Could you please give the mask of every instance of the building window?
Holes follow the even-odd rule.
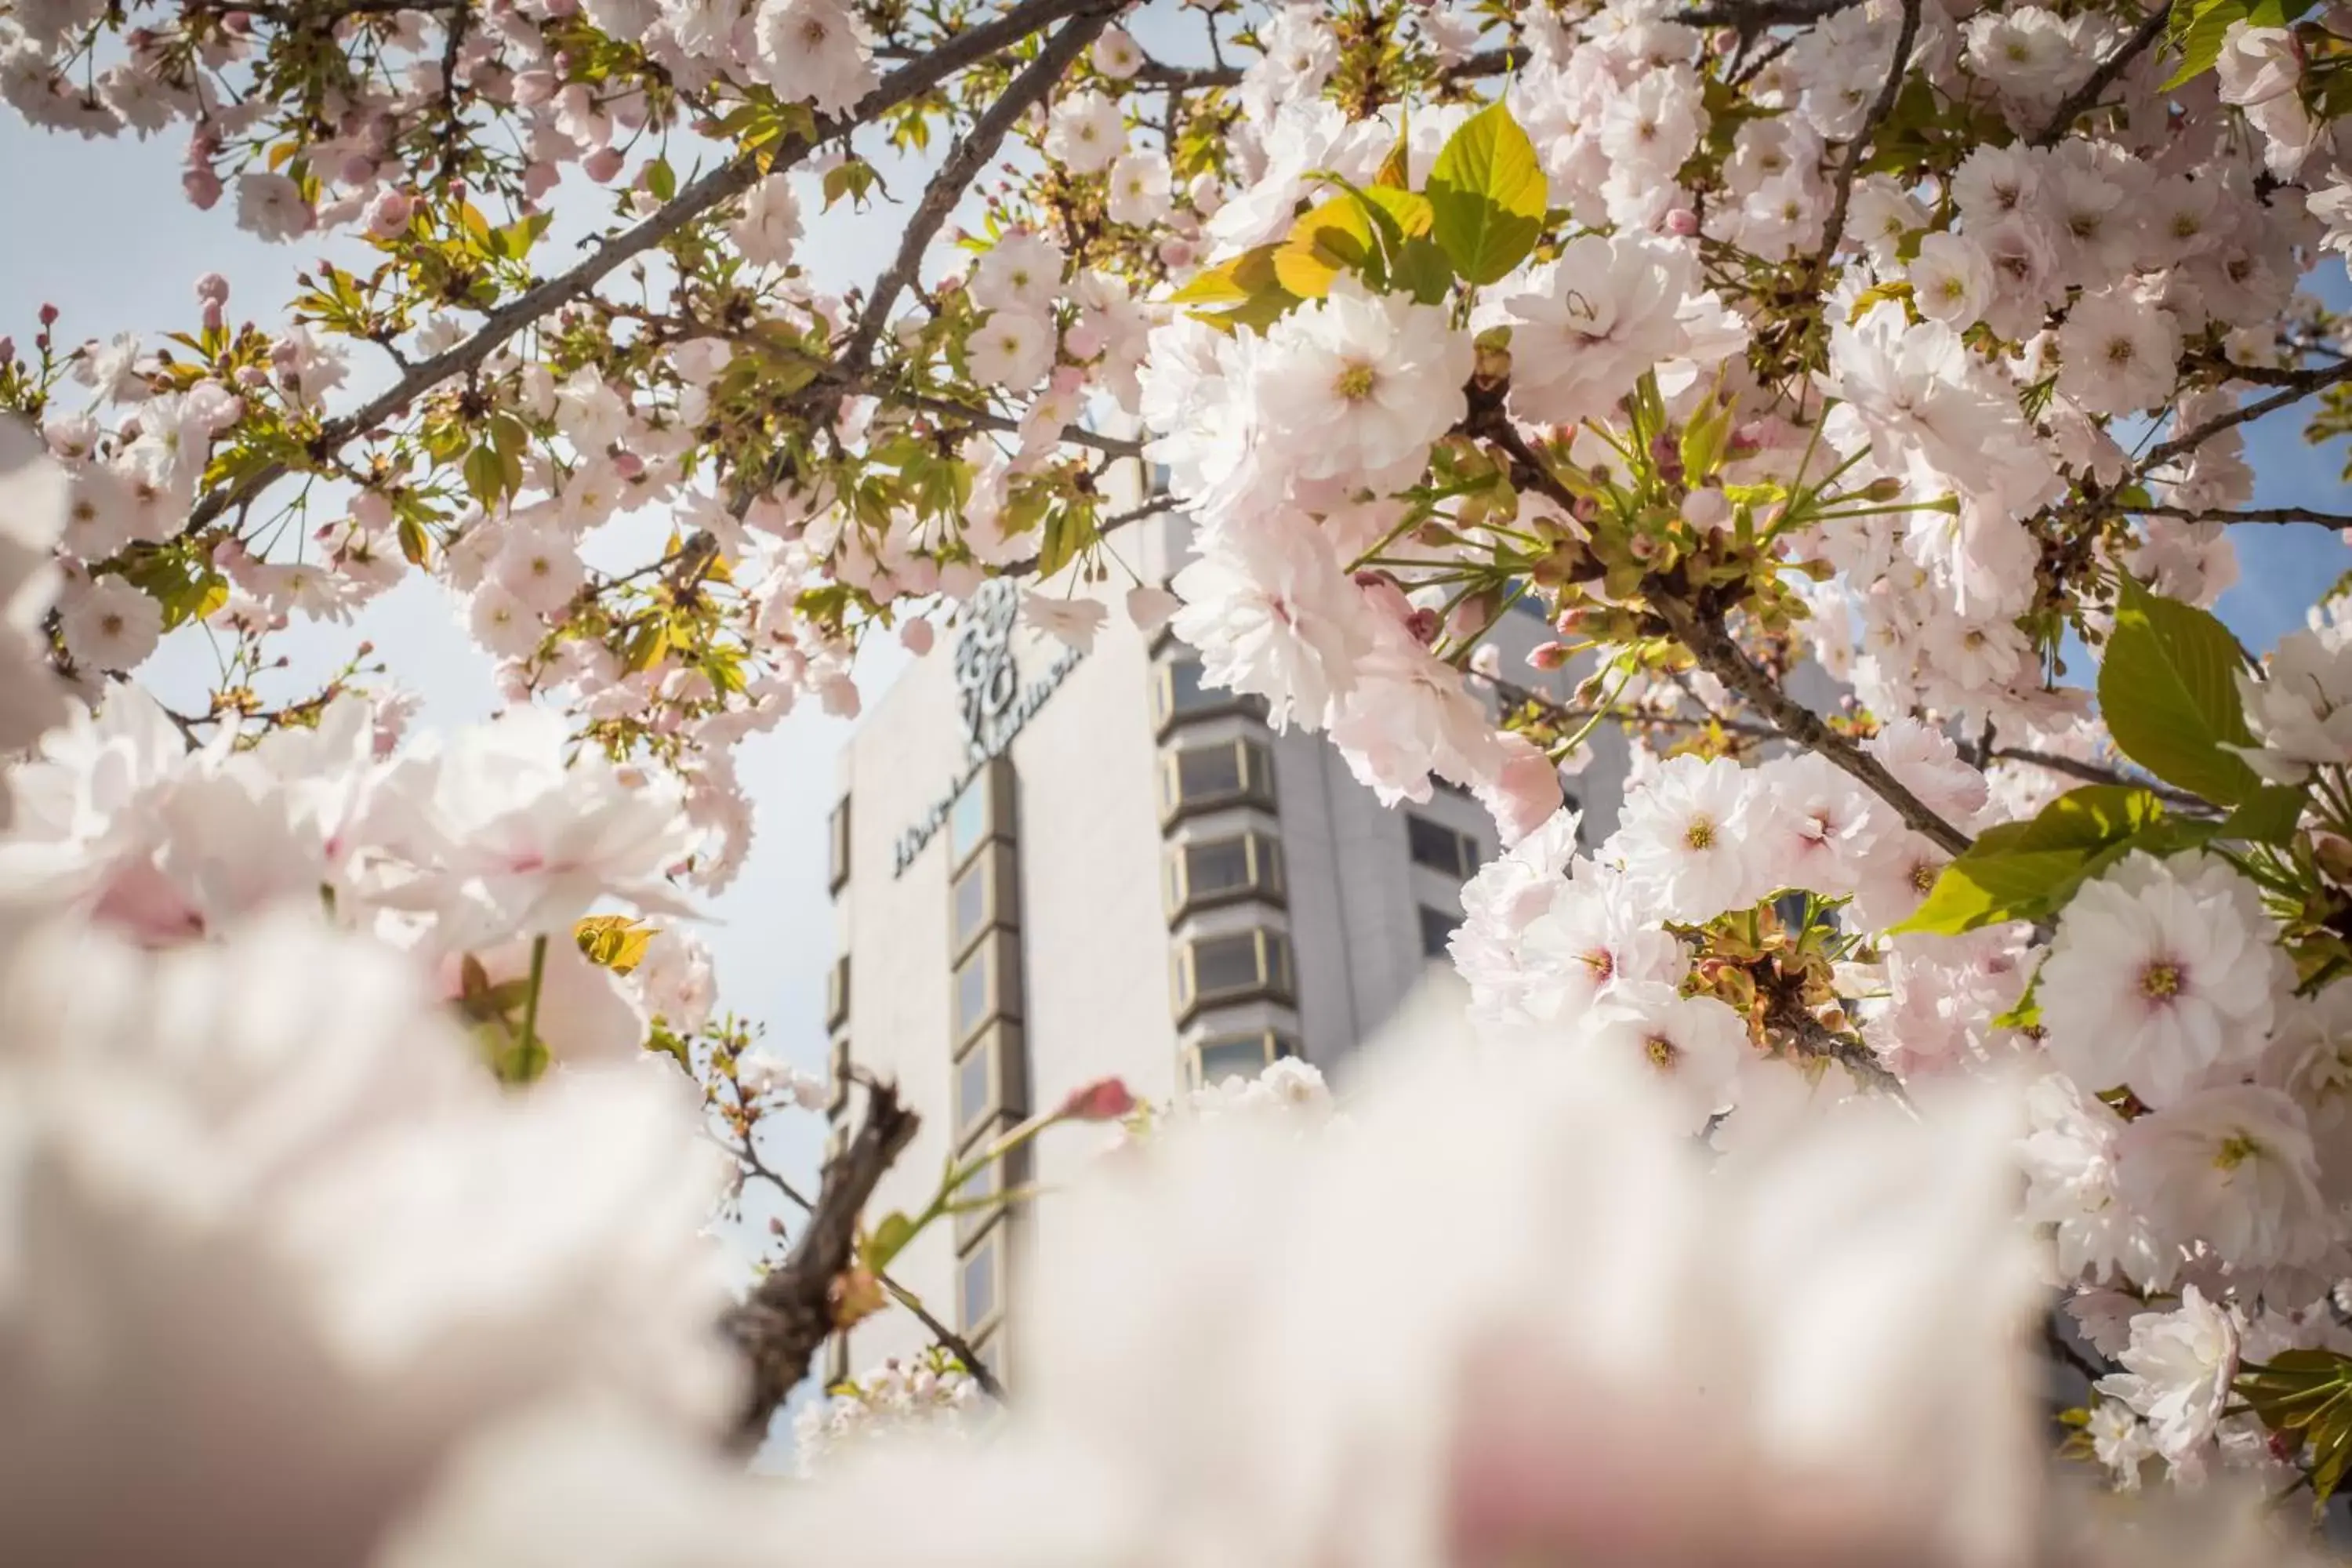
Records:
[[[1290,952],[1286,938],[1282,932],[1262,929],[1194,939],[1181,944],[1177,952],[1174,975],[1175,1006],[1180,1025],[1202,1006],[1260,999],[1286,1003],[1292,999]]]
[[[851,801],[846,795],[836,803],[828,818],[828,891],[836,895],[848,879],[850,873],[851,829]]]
[[[1273,1030],[1211,1037],[1188,1048],[1185,1054],[1188,1079],[1192,1088],[1205,1088],[1229,1078],[1255,1079],[1276,1059],[1298,1056],[1297,1043],[1289,1037]]]
[[[834,1039],[830,1048],[828,1070],[829,1095],[827,1104],[827,1116],[838,1118],[845,1112],[849,1100],[851,1063],[849,1037],[843,1036]]]
[[[1012,845],[1000,841],[990,844],[982,853],[976,855],[955,877],[950,895],[951,955],[961,959],[982,935],[992,930],[1013,930],[1018,925],[1015,890],[1015,857]]]
[[[953,984],[954,1037],[959,1046],[968,1041],[992,1022],[1003,1019],[1018,1020],[1021,1016],[1018,943],[1011,933],[997,931],[982,940],[956,967]]]
[[[954,1217],[954,1244],[961,1251],[1003,1213],[1005,1194],[1017,1192],[1027,1183],[1027,1148],[1025,1144],[985,1163],[955,1190],[954,1200],[959,1206]],[[993,1125],[992,1131],[1009,1131],[1012,1122],[1009,1117]]]
[[[1163,825],[1184,816],[1233,805],[1254,805],[1269,807],[1275,803],[1270,750],[1256,741],[1238,739],[1184,748],[1162,754],[1161,764],[1161,811]]]
[[[1207,688],[1202,684],[1202,666],[1198,658],[1187,657],[1158,662],[1153,668],[1153,713],[1155,732],[1163,735],[1179,721],[1239,712],[1264,714],[1264,704],[1256,698],[1228,689]]]
[[[1475,875],[1482,859],[1482,850],[1478,838],[1417,815],[1408,814],[1406,821],[1410,856],[1414,863],[1465,882]]]
[[[1451,938],[1459,922],[1459,918],[1449,912],[1424,905],[1418,909],[1422,949],[1426,958],[1437,958],[1447,956]]]
[[[982,765],[957,795],[947,815],[950,868],[959,868],[984,844],[995,839],[1010,842],[1014,837],[1013,773],[1008,761],[996,757]]]
[[[961,1332],[975,1339],[992,1330],[1001,1319],[1007,1292],[1007,1226],[1002,1223],[990,1226],[958,1265],[958,1301]]]
[[[1018,1026],[998,1023],[985,1028],[957,1060],[954,1072],[953,1142],[961,1151],[999,1118],[1018,1118],[1028,1111],[1024,1041]]]
[[[1249,899],[1279,903],[1285,894],[1278,842],[1269,834],[1248,832],[1228,837],[1192,841],[1170,846],[1164,855],[1164,890],[1167,913],[1171,924],[1192,910]]]
[[[828,1030],[838,1031],[848,1019],[850,1005],[850,958],[846,953],[838,956],[828,973],[826,998],[825,1025]]]

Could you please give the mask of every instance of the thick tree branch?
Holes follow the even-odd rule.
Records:
[[[1767,1018],[1767,1026],[1785,1031],[1790,1047],[1799,1056],[1835,1061],[1866,1089],[1887,1097],[1908,1108],[1909,1100],[1900,1079],[1884,1065],[1874,1051],[1860,1037],[1832,1031],[1805,1008],[1792,1006],[1778,1011]]]
[[[835,1328],[834,1296],[835,1282],[853,1263],[859,1215],[877,1184],[918,1132],[919,1118],[900,1101],[893,1085],[879,1082],[869,1088],[864,1121],[847,1148],[826,1164],[815,1205],[783,1263],[767,1276],[721,1325],[749,1362],[750,1384],[734,1436],[738,1447],[753,1450],[764,1439],[772,1414],[806,1374],[816,1352]]]
[[[1824,226],[1823,237],[1810,271],[1815,279],[1825,279],[1843,237],[1853,192],[1864,157],[1873,138],[1895,108],[1919,26],[1921,0],[1903,0],[1902,16],[1889,70],[1857,133],[1848,143],[1834,185],[1832,208]]]
[[[2053,146],[2081,114],[2095,107],[2101,95],[2120,78],[2124,71],[2163,34],[2170,17],[2169,0],[2151,13],[2130,37],[2101,62],[2084,81],[2063,100],[2043,128],[2031,140],[2037,148]]]
[[[653,248],[751,185],[761,173],[757,158],[746,153],[709,171],[683,187],[671,201],[635,226],[603,239],[575,266],[535,285],[488,314],[482,326],[464,342],[412,367],[383,392],[347,415],[326,422],[309,447],[320,462],[394,416],[420,395],[456,376],[474,371],[511,337],[587,293],[630,259]],[[1104,4],[1104,0],[1024,0],[993,22],[960,36],[886,77],[848,115],[820,119],[813,139],[790,138],[776,148],[772,167],[790,168],[822,143],[836,139],[939,84],[944,79],[1065,16]],[[285,463],[270,463],[198,500],[183,531],[199,531],[233,509],[246,506],[290,471]]]

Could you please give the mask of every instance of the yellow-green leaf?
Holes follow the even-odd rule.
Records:
[[[1530,253],[1540,233],[1548,202],[1546,178],[1530,141],[1499,100],[1465,121],[1448,141],[1433,167],[1426,194],[1433,210],[1433,236],[1462,277],[1475,284],[1491,284],[1507,274]]]
[[[1288,239],[1273,254],[1274,275],[1286,290],[1302,299],[1322,298],[1342,272],[1361,270],[1373,255],[1372,227],[1354,197],[1342,195],[1320,205],[1298,218]]]

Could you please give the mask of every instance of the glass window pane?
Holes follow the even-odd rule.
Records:
[[[977,859],[958,877],[952,893],[954,947],[961,952],[991,921],[990,879],[994,870],[993,855]]]
[[[978,1047],[958,1065],[956,1079],[956,1124],[959,1134],[968,1130],[988,1112],[991,1095],[991,1058],[996,1043],[990,1039]]]
[[[1247,839],[1237,838],[1195,843],[1186,846],[1188,884],[1191,895],[1195,899],[1246,889],[1252,882]]]
[[[956,973],[955,1033],[960,1040],[968,1036],[989,1017],[992,1004],[991,968],[995,944],[984,943],[971,954]]]
[[[991,823],[989,773],[984,768],[958,796],[950,808],[949,823],[950,860],[960,862],[987,836]]]
[[[1448,943],[1457,922],[1454,917],[1449,913],[1423,905],[1419,910],[1419,916],[1422,945],[1424,956],[1433,958],[1444,956],[1448,951]]]
[[[1232,744],[1186,750],[1178,755],[1181,799],[1187,804],[1239,794],[1243,784],[1240,747]]]
[[[1194,965],[1199,992],[1203,996],[1249,989],[1259,984],[1257,944],[1253,932],[1202,940],[1194,945]]]
[[[1407,815],[1408,836],[1411,857],[1414,863],[1454,876],[1465,877],[1470,873],[1463,867],[1459,836],[1448,827],[1418,816]]]
[[[1265,1036],[1250,1035],[1206,1040],[1198,1048],[1201,1079],[1203,1085],[1212,1085],[1228,1077],[1255,1078],[1265,1068],[1267,1060]]]
[[[959,1273],[959,1292],[961,1321],[968,1331],[986,1321],[996,1310],[995,1252],[1001,1242],[1001,1236],[992,1236],[961,1262]]]
[[[1228,691],[1204,689],[1202,684],[1202,667],[1198,659],[1183,659],[1171,663],[1169,679],[1173,711],[1181,714],[1221,705],[1229,700],[1232,694]]]

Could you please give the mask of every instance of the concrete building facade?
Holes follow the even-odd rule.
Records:
[[[839,947],[827,1005],[834,1079],[832,1148],[856,1126],[862,1095],[851,1074],[890,1079],[922,1119],[919,1137],[879,1188],[868,1215],[922,1211],[949,1165],[1082,1085],[1112,1074],[1155,1100],[1294,1055],[1330,1073],[1401,1005],[1460,919],[1460,886],[1496,848],[1496,827],[1474,797],[1441,787],[1429,802],[1384,808],[1322,734],[1272,730],[1259,703],[1202,688],[1192,652],[1165,633],[1147,639],[1117,607],[1083,657],[1019,624],[1013,584],[992,582],[863,721],[842,759],[830,857]],[[1008,1382],[1019,1375],[1016,1284],[1034,1226],[1052,1224],[1050,1196],[938,1223],[892,1262],[891,1278],[966,1336]],[[1050,1188],[1096,1152],[1097,1140],[1051,1135],[972,1185]],[[888,1311],[833,1343],[829,1376],[920,1349],[925,1336],[908,1313]],[[1622,737],[1608,732],[1570,788],[1596,839],[1615,820],[1625,764]],[[1164,583],[1184,560],[1189,525],[1169,515],[1120,536],[1120,556],[1144,582]],[[1508,666],[1550,633],[1540,619],[1511,615],[1496,631]],[[1116,599],[1126,583],[1075,590]]]

